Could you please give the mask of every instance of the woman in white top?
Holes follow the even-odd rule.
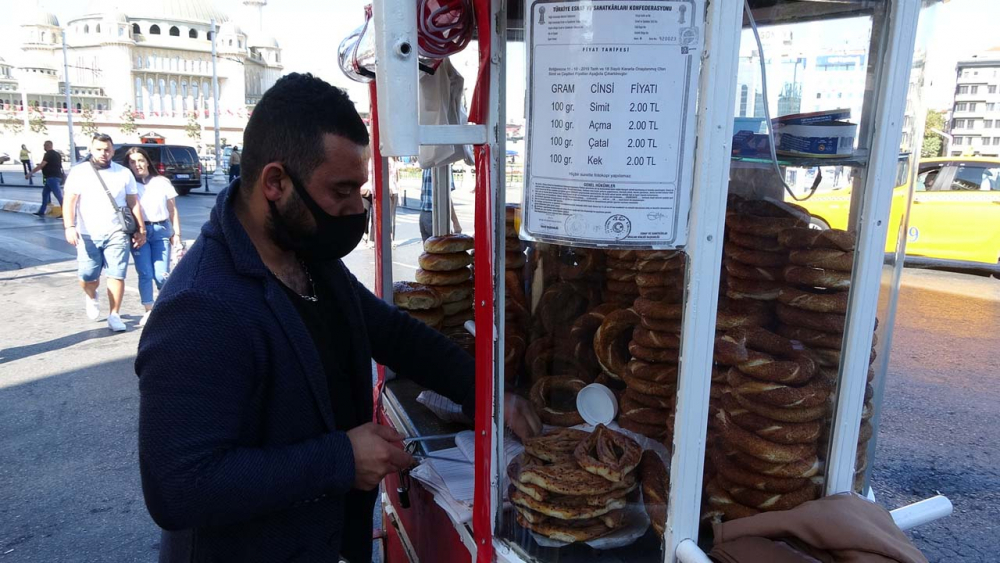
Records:
[[[126,152],[127,162],[137,181],[139,200],[146,226],[146,243],[140,247],[132,250],[135,267],[139,278],[138,284],[141,300],[146,312],[140,321],[139,326],[144,326],[148,318],[153,305],[153,282],[155,281],[158,290],[162,288],[168,271],[171,246],[180,243],[180,222],[174,200],[177,194],[169,180],[158,173],[145,150],[134,146]]]

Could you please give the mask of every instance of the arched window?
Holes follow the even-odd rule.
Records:
[[[148,98],[148,104],[147,102],[148,111],[152,112],[155,108],[155,91],[154,80],[151,78],[147,78],[147,85],[146,94]]]
[[[233,45],[233,43],[232,39],[229,39],[228,41],[228,45],[231,46]]]
[[[206,39],[210,41],[213,39],[213,32],[208,30]]]
[[[187,82],[182,80],[181,85],[181,99],[182,111],[186,112],[188,108],[188,103],[187,97],[188,93]]]
[[[135,35],[140,35],[141,33],[140,27],[137,23],[133,23],[132,26],[132,34]]]
[[[153,35],[160,35],[160,30],[159,26],[154,24],[150,28],[149,34]]]
[[[207,101],[212,99],[212,92],[209,87],[208,81],[202,81],[202,91],[203,95],[206,100],[206,108],[208,104]]]
[[[170,104],[169,102],[170,111],[173,112],[177,111],[178,107],[175,107],[175,102],[177,94],[177,84],[175,80],[171,80],[170,83]]]
[[[174,26],[172,26],[169,31],[169,35],[172,36],[179,37],[180,35],[180,31],[178,27]]]
[[[81,103],[77,103],[76,106],[76,111],[81,111],[82,109],[82,105]]]
[[[237,46],[242,49],[242,41],[243,40],[239,39],[237,41]]]
[[[146,68],[151,70],[153,62],[152,57],[152,56],[147,56],[146,61]]]
[[[188,35],[188,37],[193,39],[197,39],[198,35],[198,33],[196,29],[190,29]]]
[[[143,87],[142,79],[137,77],[135,80],[135,107],[137,112],[143,112],[143,97],[142,93]]]
[[[46,32],[44,31],[42,31],[40,37],[40,42],[43,43],[46,41]]]
[[[166,96],[166,84],[165,79],[160,78],[158,82],[159,104],[159,110],[161,114],[165,111],[165,106],[164,99]]]
[[[142,59],[141,55],[139,56],[137,56],[136,63],[136,69],[141,69],[142,67]]]
[[[192,83],[192,87],[193,109],[197,112],[200,106],[199,93],[199,87],[197,83]]]
[[[89,25],[85,24],[84,28],[84,32],[85,34],[89,34]]]
[[[101,32],[101,28],[99,22],[95,27],[95,33],[100,34]]]
[[[103,111],[103,104],[99,103],[97,105],[97,111]]]

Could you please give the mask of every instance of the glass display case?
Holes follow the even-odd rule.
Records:
[[[901,253],[907,212],[890,213],[896,187],[912,180],[913,156],[899,151],[907,97],[919,7],[915,2],[754,0],[743,4],[691,0],[554,0],[496,1],[476,1],[479,74],[469,120],[485,126],[486,142],[477,144],[473,316],[476,341],[458,335],[476,355],[475,496],[468,547],[478,561],[700,561],[708,547],[707,524],[790,508],[830,493],[865,490],[893,312],[899,273],[883,276],[886,253]],[[518,393],[531,400],[546,426],[541,436],[520,443],[504,430],[503,394]],[[404,154],[406,145],[434,143],[418,122],[381,147],[383,156]],[[514,124],[524,162],[508,162],[509,112],[524,119]],[[821,218],[814,209],[836,196],[843,218]],[[524,75],[523,90],[504,81]]]

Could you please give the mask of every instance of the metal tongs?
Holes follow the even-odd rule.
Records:
[[[440,456],[416,453],[415,448],[410,445],[429,441],[450,439],[454,439],[459,433],[453,433],[451,434],[422,436],[407,438],[403,440],[407,453],[410,453],[414,458],[421,459],[428,459],[446,461],[473,465],[473,462],[462,459],[456,459]]]

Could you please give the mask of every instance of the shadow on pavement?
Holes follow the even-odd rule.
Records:
[[[42,342],[8,348],[0,350],[0,364],[2,364],[32,356],[36,354],[62,349],[85,341],[109,337],[116,335],[103,324],[96,328]]]
[[[18,276],[0,277],[0,282],[7,281],[21,280],[26,279],[68,273],[77,273],[77,268],[68,269],[49,272],[43,272]]]
[[[49,376],[0,389],[0,461],[3,477],[0,481],[0,560],[6,561],[8,552],[15,562],[40,563],[55,561],[111,561],[124,563],[156,561],[161,532],[148,515],[142,495],[137,453],[138,384],[132,356],[60,372]],[[97,329],[80,335],[103,332]]]

